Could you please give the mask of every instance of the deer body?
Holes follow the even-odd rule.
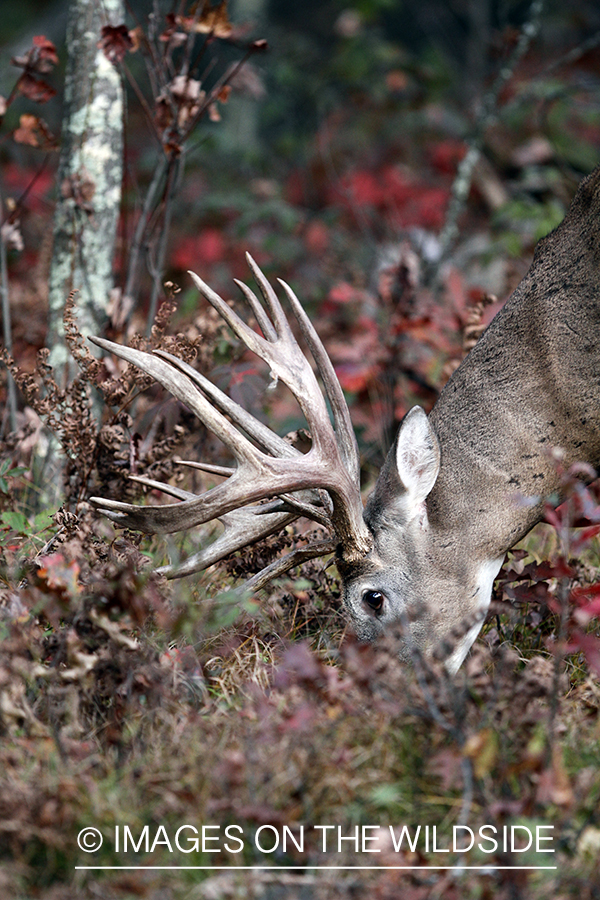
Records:
[[[421,650],[433,645],[471,616],[480,620],[462,638],[445,665],[451,670],[458,668],[478,632],[490,602],[493,581],[507,552],[542,518],[545,499],[559,490],[559,479],[549,451],[558,446],[564,453],[564,466],[581,461],[600,467],[600,174],[598,170],[583,182],[564,222],[539,244],[529,272],[444,388],[428,419],[417,408],[407,415],[365,510],[365,518],[374,536],[374,547],[363,561],[345,571],[345,601],[359,635],[371,640],[405,612],[412,617],[413,640]],[[364,601],[366,590],[384,594],[381,607]]]
[[[274,291],[254,263],[249,259],[271,318],[248,287],[238,282],[263,333],[254,332],[196,275],[196,285],[242,339],[292,389],[304,412],[314,440],[310,452],[303,456],[246,413],[190,367],[164,353],[153,355],[93,338],[94,342],[150,373],[181,400],[228,445],[236,462],[228,481],[200,495],[137,478],[178,498],[175,505],[143,508],[93,497],[99,509],[123,525],[147,531],[174,531],[218,517],[226,527],[223,536],[179,568],[163,568],[171,577],[196,571],[303,515],[329,527],[335,537],[268,567],[248,584],[254,589],[301,560],[337,549],[346,607],[359,637],[369,641],[399,622],[405,631],[404,657],[410,658],[414,648],[427,653],[452,632],[459,637],[449,648],[445,666],[454,673],[479,633],[505,553],[541,519],[545,500],[560,488],[550,450],[561,447],[565,467],[577,461],[600,467],[600,172],[599,168],[582,182],[564,222],[539,244],[529,272],[443,390],[429,417],[417,406],[406,415],[361,518],[358,454],[347,408],[327,354],[290,287],[282,283],[318,368],[332,412],[333,426],[310,367],[295,341]],[[265,505],[246,506],[260,497],[273,499]],[[194,464],[214,473],[215,466]]]

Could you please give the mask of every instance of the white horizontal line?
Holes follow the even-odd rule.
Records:
[[[500,866],[492,864],[480,866],[336,866],[332,865],[326,866],[235,866],[75,866],[75,870],[197,870],[220,871],[269,871],[360,870],[454,870],[458,871],[473,870],[495,871],[500,870],[556,870],[558,866]]]

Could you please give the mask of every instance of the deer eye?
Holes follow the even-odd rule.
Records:
[[[385,599],[385,595],[382,592],[373,590],[366,590],[363,594],[362,599],[370,608],[376,612],[381,611]]]

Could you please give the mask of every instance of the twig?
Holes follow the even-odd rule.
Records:
[[[149,220],[153,212],[157,194],[165,175],[169,162],[164,154],[156,166],[153,178],[147,191],[142,210],[136,226],[131,246],[124,296],[135,300],[139,271],[139,262],[141,250]],[[135,303],[131,303],[132,311]]]
[[[570,608],[569,604],[572,581],[567,575],[562,575],[557,588],[557,596],[560,608],[559,626],[554,658],[552,693],[550,703],[546,745],[548,758],[552,756],[556,734],[556,721],[559,705],[558,699],[560,683],[561,670],[565,655],[565,643],[567,636],[567,628],[570,615]],[[571,534],[572,524],[576,516],[572,503],[572,497],[568,497],[567,502],[568,515],[563,517],[558,533],[560,545],[560,551],[564,561],[568,562],[571,555]]]
[[[151,268],[152,284],[147,326],[147,336],[150,336],[157,310],[159,293],[161,289],[172,213],[174,201],[180,182],[183,169],[183,154],[174,160],[170,160],[170,165],[164,195],[164,209],[162,230],[159,239],[155,263]]]
[[[129,84],[134,92],[148,123],[150,131],[153,137],[157,142],[160,149],[162,150],[162,143],[155,124],[153,115],[147,101],[136,80],[126,66],[123,66],[122,69]]]
[[[436,271],[440,262],[446,258],[459,232],[458,219],[465,205],[470,189],[474,168],[480,156],[486,130],[498,114],[498,98],[501,91],[513,74],[518,63],[526,52],[539,30],[545,0],[533,0],[529,9],[528,17],[521,29],[517,43],[508,61],[500,70],[489,91],[484,97],[470,137],[467,141],[468,149],[466,155],[460,163],[451,190],[451,198],[444,227],[439,238],[440,248],[440,257],[436,265]]]
[[[5,239],[0,230],[0,286],[4,343],[6,351],[12,356],[12,339],[7,260]],[[16,385],[11,372],[7,370],[7,391],[9,422],[11,431],[16,431],[17,425],[17,400]],[[3,198],[0,193],[0,207],[4,208]],[[1,429],[4,431],[4,421]]]
[[[544,68],[538,75],[532,78],[524,90],[508,102],[503,109],[504,113],[511,112],[525,102],[536,97],[535,86],[540,82],[558,69],[575,62],[586,53],[600,45],[600,30],[587,39]],[[569,88],[563,87],[555,95],[559,96],[568,92]],[[544,100],[548,103],[549,97],[545,96]]]

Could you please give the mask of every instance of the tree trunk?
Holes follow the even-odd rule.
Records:
[[[67,27],[67,61],[65,79],[63,125],[53,237],[54,241],[49,280],[49,313],[46,343],[56,382],[62,387],[74,376],[76,367],[68,352],[64,337],[63,314],[65,301],[72,290],[77,290],[76,310],[79,329],[85,335],[102,333],[107,317],[106,309],[113,284],[113,262],[121,196],[123,157],[123,98],[120,74],[98,46],[103,25],[120,25],[124,20],[123,0],[72,0]],[[39,474],[39,508],[59,505],[64,495],[62,488],[64,461],[57,439],[50,434],[48,442],[41,443],[33,463]]]
[[[73,289],[80,291],[76,301],[78,324],[84,335],[101,333],[106,321],[106,309],[113,284],[113,261],[121,195],[123,156],[123,101],[120,74],[98,46],[103,25],[120,25],[124,17],[122,0],[72,0],[67,29],[67,63],[65,81],[65,106],[58,177],[58,193],[54,224],[54,243],[49,282],[49,316],[47,344],[51,351],[50,360],[59,383],[72,375],[64,334],[62,318],[65,300]]]

